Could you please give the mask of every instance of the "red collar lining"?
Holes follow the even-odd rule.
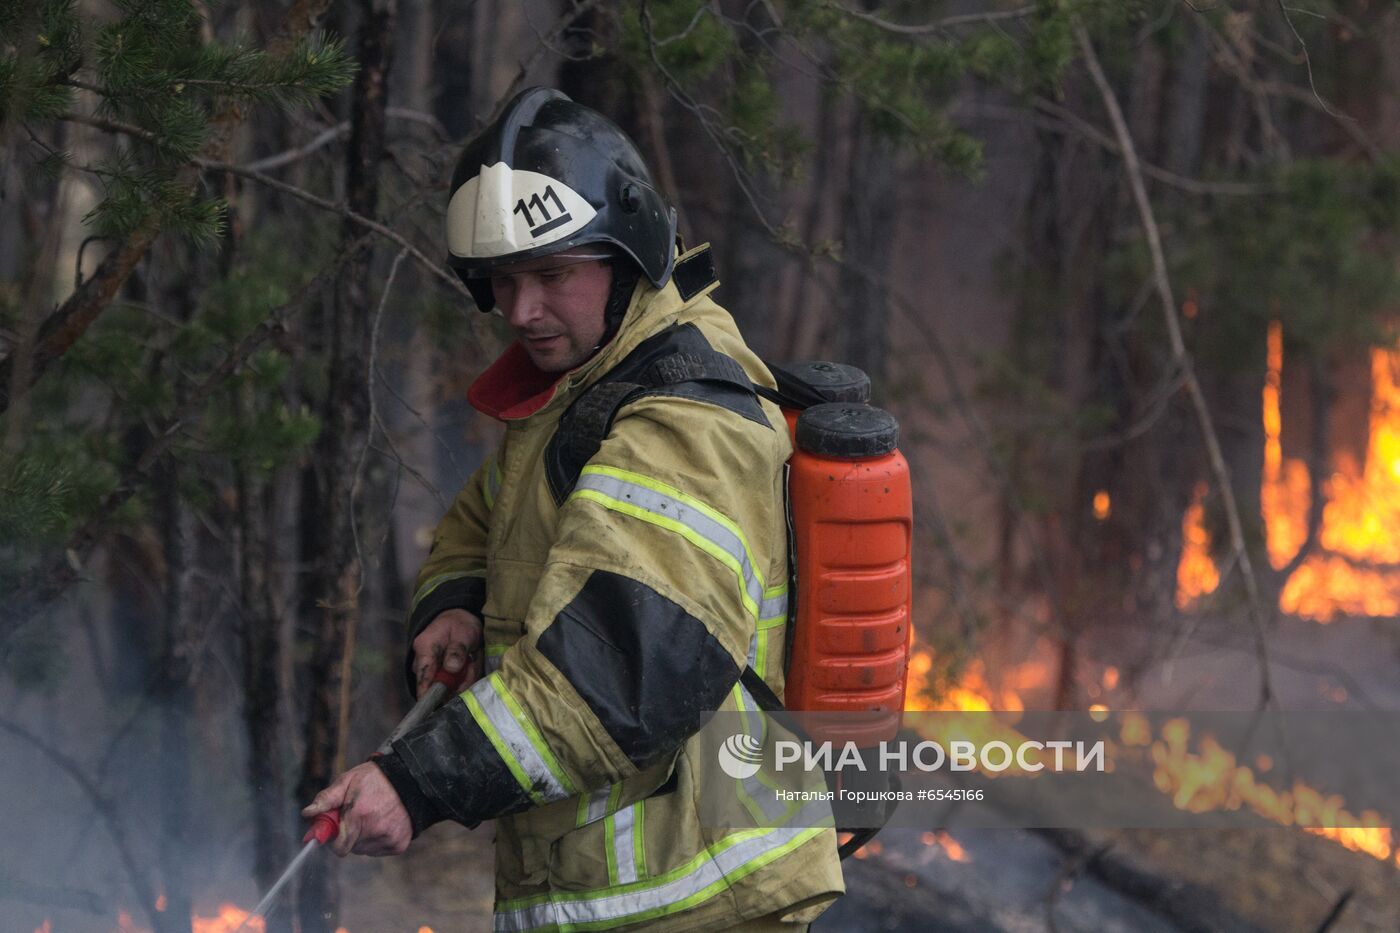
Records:
[[[553,396],[556,388],[566,374],[547,373],[538,369],[532,362],[521,343],[515,342],[473,382],[468,391],[468,401],[476,409],[490,416],[503,421],[525,418],[543,408]]]

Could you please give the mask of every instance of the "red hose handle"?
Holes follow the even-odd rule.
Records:
[[[302,841],[306,843],[314,840],[323,846],[338,835],[340,824],[340,809],[335,809],[315,816]]]
[[[336,809],[316,815],[302,840],[304,844],[313,840],[322,845],[326,844],[338,835],[341,821],[340,809]],[[466,664],[462,671],[450,672],[440,668],[432,679],[434,683],[441,683],[450,691],[455,692],[466,677]],[[377,757],[378,752],[370,758]]]
[[[472,659],[469,657],[462,670],[457,672],[450,672],[440,667],[432,679],[433,683],[440,683],[447,687],[450,691],[455,692],[465,678],[468,667]]]

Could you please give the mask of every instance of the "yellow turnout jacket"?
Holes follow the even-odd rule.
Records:
[[[771,373],[744,343],[730,315],[708,297],[716,284],[706,246],[680,256],[673,279],[660,291],[640,279],[615,338],[591,359],[551,384],[514,345],[472,386],[472,402],[507,423],[503,443],[467,483],[438,527],[414,597],[409,640],[445,608],[465,608],[482,615],[489,674],[397,744],[385,769],[414,817],[415,831],[434,819],[497,820],[496,931],[597,930],[639,925],[656,930],[716,929],[787,909],[809,919],[844,890],[833,829],[805,825],[708,829],[696,814],[698,792],[725,780],[712,754],[699,755],[695,733],[713,710],[753,710],[755,701],[738,679],[749,665],[781,696],[788,568],[782,468],[791,450],[781,411],[735,381],[773,387]],[[630,380],[649,366],[661,368],[662,389],[641,392]],[[712,380],[716,367],[730,367],[737,380]]]

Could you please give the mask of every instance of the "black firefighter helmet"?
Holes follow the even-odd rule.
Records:
[[[653,184],[649,172],[634,143],[612,121],[553,89],[529,88],[516,95],[490,127],[465,147],[454,171],[446,217],[449,264],[463,280],[483,312],[495,307],[489,278],[503,266],[589,244],[611,244],[634,261],[651,283],[660,289],[670,279],[674,258],[677,213]]]

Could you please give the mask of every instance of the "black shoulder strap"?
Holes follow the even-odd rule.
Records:
[[[894,813],[901,784],[898,774],[892,771],[877,771],[877,779],[882,779],[885,785],[884,789],[895,791],[877,813],[878,825],[871,827],[864,824],[850,827],[837,826],[838,832],[849,832],[852,836],[838,848],[839,859],[845,860],[870,841],[878,834]],[[782,723],[783,727],[799,739],[808,740],[808,735],[801,727],[801,722],[789,713],[773,691],[751,666],[746,666],[741,675],[740,682],[763,711]],[[832,776],[828,774],[828,782],[831,787]]]
[[[565,412],[545,451],[546,476],[555,505],[561,505],[572,491],[584,466],[597,452],[610,430],[619,409],[645,395],[668,395],[687,398],[724,408],[766,426],[771,426],[754,393],[753,386],[741,364],[734,359],[713,349],[695,325],[687,323],[667,328],[643,341],[620,363],[579,396]]]
[[[740,681],[758,705],[761,710],[771,714],[785,712],[785,708],[773,690],[752,666],[746,666],[740,675]]]

